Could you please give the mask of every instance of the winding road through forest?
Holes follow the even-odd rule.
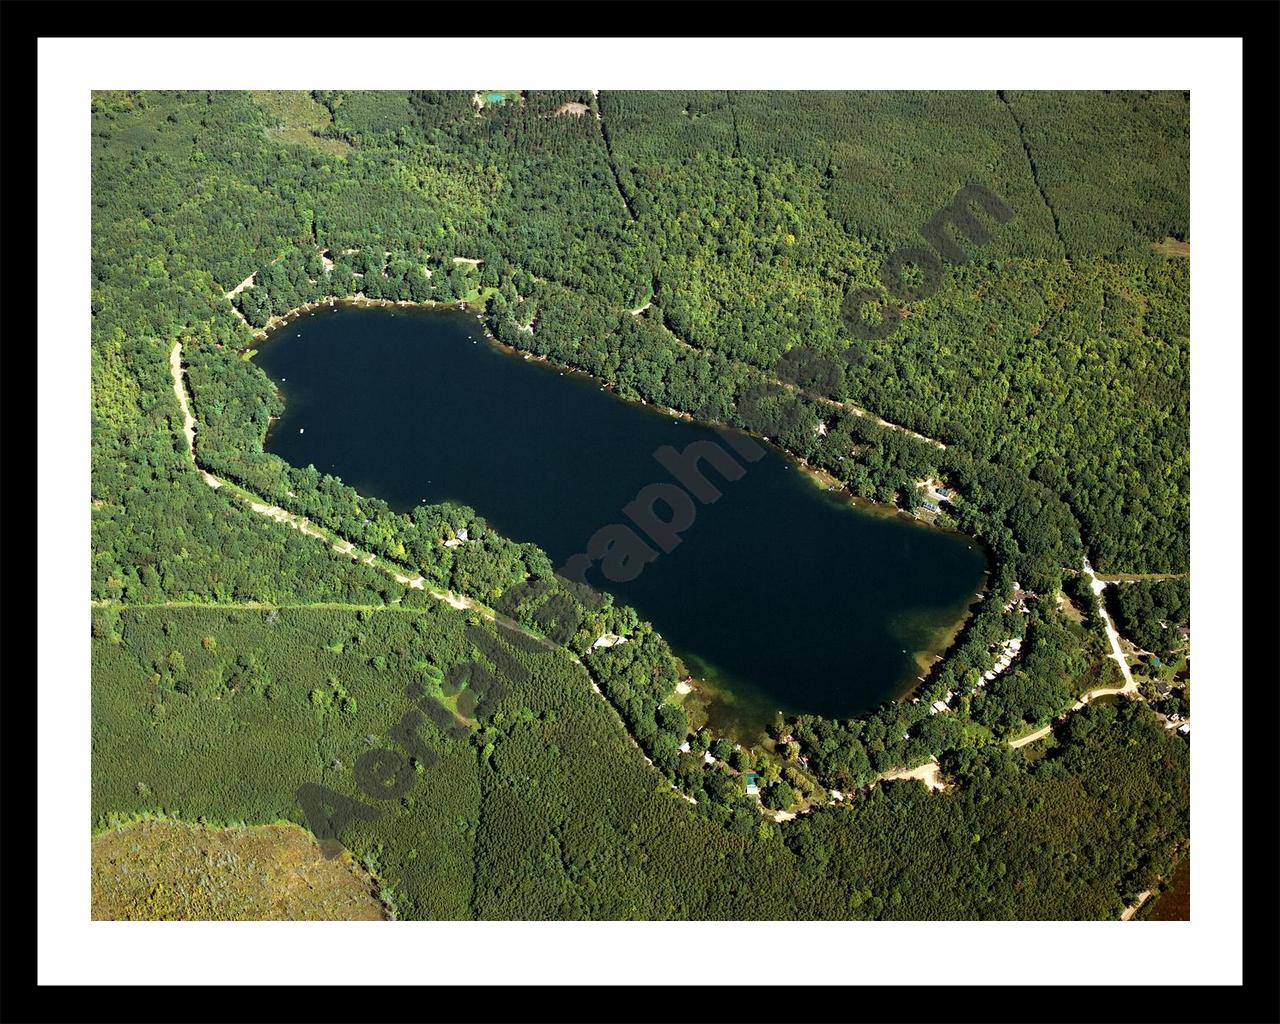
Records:
[[[1085,694],[1084,701],[1095,695],[1103,695],[1112,693],[1137,695],[1137,687],[1128,664],[1119,643],[1119,635],[1106,608],[1102,595],[1109,581],[1098,579],[1087,559],[1084,562],[1084,572],[1090,578],[1092,592],[1099,598],[1098,604],[1100,615],[1103,621],[1111,652],[1111,657],[1118,663],[1125,681],[1124,686],[1120,688],[1095,691],[1091,694]]]
[[[403,585],[424,591],[457,609],[471,609],[495,617],[495,613],[469,598],[450,591],[441,591],[426,587],[426,580],[419,573],[411,576],[401,572],[392,565],[380,563],[373,553],[360,551],[352,542],[336,536],[318,526],[305,517],[297,515],[275,505],[256,500],[237,487],[227,487],[227,492],[239,498],[254,511],[312,537],[330,542],[334,550],[369,565],[376,565]],[[180,341],[175,343],[168,359],[174,388],[183,416],[183,431],[187,444],[188,456],[206,484],[215,489],[225,488],[229,484],[200,466],[195,451],[196,421],[191,411],[185,380]]]
[[[257,500],[241,488],[219,478],[201,467],[195,455],[196,421],[191,411],[182,359],[181,342],[175,342],[169,356],[169,364],[174,390],[182,413],[184,434],[191,463],[208,486],[233,496],[258,513],[330,544],[334,551],[386,572],[403,585],[420,590],[455,609],[473,611],[496,625],[531,639],[544,648],[565,654],[585,671],[592,689],[608,708],[628,739],[655,773],[681,798],[691,803],[697,802],[677,789],[647,756],[583,662],[570,650],[529,630],[510,617],[503,615],[473,599],[449,590],[440,590],[427,586],[425,578],[418,574],[410,576],[371,553],[360,551],[354,543],[317,526],[308,519],[271,504]]]
[[[427,586],[425,578],[419,574],[408,575],[389,563],[379,561],[373,553],[361,551],[353,543],[318,526],[308,519],[275,505],[259,500],[201,467],[196,456],[196,421],[191,410],[182,360],[181,342],[175,342],[168,358],[175,396],[182,412],[182,427],[191,463],[208,486],[234,496],[257,513],[329,544],[337,552],[386,572],[403,585],[420,590],[456,609],[475,611],[494,623],[532,638],[545,647],[559,651],[565,649],[472,599],[449,590],[439,590]],[[1138,695],[1137,687],[1119,643],[1119,636],[1104,605],[1100,600],[1100,613],[1104,623],[1112,657],[1120,667],[1125,682],[1123,686],[1089,691],[1056,721],[1084,707],[1092,697],[1114,694]],[[936,758],[914,769],[890,772],[880,776],[883,780],[916,778],[937,791],[948,787],[941,777]],[[1048,735],[1053,727],[1053,723],[1008,743],[1011,748],[1022,748]],[[1116,581],[1099,579],[1086,558],[1083,571],[1090,579],[1093,592],[1100,596],[1107,585]],[[624,725],[624,732],[654,771],[661,774]],[[593,691],[616,713],[588,670]],[[697,803],[672,785],[678,795],[692,803]],[[572,652],[565,651],[576,663],[583,664]]]
[[[1061,721],[1069,714],[1085,707],[1092,698],[1110,695],[1124,695],[1139,699],[1139,693],[1129,665],[1120,646],[1118,634],[1101,597],[1106,586],[1117,581],[1099,579],[1086,558],[1083,564],[1083,571],[1090,579],[1092,592],[1099,597],[1099,609],[1111,651],[1110,655],[1118,664],[1125,682],[1123,686],[1103,688],[1087,692],[1066,712],[1055,721]],[[1052,731],[1054,722],[1018,739],[1009,741],[1009,746],[1016,749],[1034,742],[1046,736]]]

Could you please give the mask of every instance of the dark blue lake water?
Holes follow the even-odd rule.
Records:
[[[476,316],[456,311],[339,308],[305,315],[276,332],[255,358],[285,394],[287,410],[269,438],[268,448],[297,466],[313,465],[405,512],[421,502],[456,501],[470,506],[508,537],[538,543],[559,567],[602,526],[629,522],[621,510],[646,485],[674,479],[653,456],[663,444],[682,450],[698,438],[725,442],[717,432],[620,400],[585,378],[510,354],[487,341]],[[985,557],[976,542],[829,494],[782,454],[770,448],[737,481],[727,482],[708,471],[723,497],[698,509],[680,544],[626,584],[588,577],[650,620],[695,673],[714,683],[713,724],[741,729],[760,726],[774,710],[849,718],[909,690],[928,657],[945,647],[983,583]]]

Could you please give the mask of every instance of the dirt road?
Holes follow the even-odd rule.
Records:
[[[230,291],[226,292],[225,296],[228,300],[232,299],[242,291],[253,285],[256,274],[251,274],[234,288]]]
[[[1110,655],[1119,665],[1125,682],[1123,686],[1103,688],[1087,692],[1065,713],[1055,721],[1061,721],[1069,714],[1083,708],[1094,697],[1122,694],[1140,700],[1138,688],[1120,645],[1120,638],[1102,601],[1101,596],[1106,586],[1114,581],[1097,578],[1086,558],[1083,571],[1090,579],[1093,592],[1099,596],[1099,607],[1111,651]],[[1050,724],[1018,739],[1009,741],[1009,747],[1017,749],[1034,742],[1046,736],[1052,731],[1054,725]]]
[[[222,487],[222,481],[199,467],[196,461],[194,447],[196,423],[190,409],[184,379],[184,372],[181,359],[181,344],[176,342],[170,354],[169,363],[175,394],[178,399],[183,416],[183,432],[186,439],[189,457],[207,485],[215,489]]]
[[[936,758],[924,764],[912,769],[902,769],[884,773],[879,777],[880,781],[890,781],[908,779],[916,779],[925,783],[931,790],[940,791],[947,789],[949,784],[942,779],[940,772],[940,765]]]
[[[1086,558],[1084,565],[1084,572],[1090,578],[1092,591],[1099,597],[1099,608],[1111,650],[1111,656],[1120,667],[1125,683],[1123,687],[1094,691],[1083,698],[1086,703],[1091,696],[1099,696],[1109,694],[1126,694],[1137,695],[1137,687],[1126,659],[1120,646],[1118,633],[1114,626],[1101,597],[1108,583],[1098,578]]]

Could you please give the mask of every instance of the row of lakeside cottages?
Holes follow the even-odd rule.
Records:
[[[1004,672],[1020,654],[1022,643],[1021,638],[1013,637],[1007,639],[998,645],[990,645],[999,652],[996,661],[992,668],[983,673],[982,678],[977,681],[975,687],[970,689],[970,695],[976,693],[977,688],[985,686],[987,682],[994,681],[998,675]],[[930,714],[948,712],[956,695],[954,691],[948,691],[943,699],[935,700],[930,706]]]

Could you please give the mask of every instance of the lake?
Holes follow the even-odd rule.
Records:
[[[645,485],[675,482],[653,453],[664,444],[680,450],[702,438],[731,450],[714,430],[617,398],[591,379],[512,354],[488,340],[476,315],[457,311],[338,306],[306,314],[276,331],[255,360],[280,387],[287,409],[268,437],[268,449],[297,466],[312,465],[404,512],[423,502],[455,501],[472,507],[500,532],[516,540],[536,542],[559,567],[601,527],[629,521],[621,510]],[[680,543],[626,583],[605,582],[594,569],[588,579],[649,619],[713,697],[709,711],[712,725],[740,736],[758,731],[775,710],[843,718],[863,713],[912,689],[927,662],[948,645],[984,583],[985,557],[977,542],[826,491],[782,453],[766,445],[766,454],[732,482],[706,471],[723,496],[698,508]]]

